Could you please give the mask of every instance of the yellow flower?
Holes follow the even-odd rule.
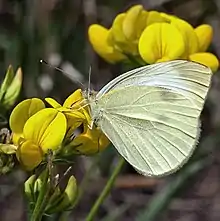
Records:
[[[62,142],[66,132],[66,120],[65,115],[61,113],[57,110],[52,108],[45,108],[44,103],[40,99],[34,98],[25,100],[17,105],[13,111],[10,117],[10,125],[12,132],[17,138],[15,141],[15,143],[18,147],[16,154],[18,159],[25,169],[30,170],[34,169],[42,160],[45,153],[50,149],[55,150],[59,147]]]
[[[219,64],[219,62],[215,55],[211,53],[207,52],[205,52],[208,48],[211,42],[213,35],[213,30],[211,26],[206,24],[201,25],[194,29],[193,28],[190,24],[183,20],[179,18],[172,16],[166,15],[167,17],[165,18],[170,19],[170,24],[171,24],[178,28],[178,29],[181,33],[184,39],[185,47],[185,53],[183,57],[182,58],[197,62],[205,65],[211,68],[213,72],[217,71]],[[165,14],[162,15],[165,16]]]
[[[205,65],[211,68],[213,72],[217,70],[219,65],[219,62],[215,55],[207,52],[205,52],[208,48],[211,42],[213,34],[213,31],[211,26],[205,24],[200,26],[195,29],[187,22],[175,16],[163,13],[159,13],[155,12],[151,16],[151,20],[149,11],[148,17],[149,20],[148,25],[143,32],[140,38],[139,43],[139,52],[141,56],[147,63],[151,64],[157,62],[172,60],[177,59],[186,59],[200,63]],[[160,18],[162,17],[164,21]]]
[[[183,20],[179,18],[172,16],[172,18],[170,24],[174,26],[178,29],[182,36],[184,41],[185,47],[185,52],[183,56],[183,58],[187,58],[187,56],[198,51],[199,46],[198,43],[198,39],[195,33],[193,28],[190,24]]]
[[[213,29],[210,25],[204,24],[203,24],[199,26],[194,29],[195,33],[197,36],[199,45],[198,52],[203,52],[207,51],[207,50],[211,43],[213,36]]]
[[[217,71],[219,66],[219,62],[215,55],[211,53],[207,52],[199,52],[197,53],[191,54],[189,57],[190,60],[196,62],[201,63],[199,64],[203,64],[211,68],[212,71],[215,72]]]
[[[142,32],[146,26],[147,22],[147,18],[148,12],[144,10],[142,5],[136,5],[132,7],[125,13],[122,13],[116,16],[116,17],[113,22],[111,29],[110,39],[109,42],[111,42],[112,46],[114,46],[126,54],[137,55],[138,55],[138,41]]]
[[[147,23],[146,25],[148,26],[154,23],[169,22],[169,19],[167,17],[163,16],[163,14],[156,11],[149,11],[148,14],[147,19]]]
[[[70,133],[80,126],[82,123],[87,121],[89,124],[91,121],[91,119],[89,114],[88,113],[87,107],[82,107],[84,104],[83,100],[84,102],[85,99],[83,98],[81,89],[78,89],[67,98],[64,103],[63,106],[58,103],[58,102],[51,98],[45,98],[45,99],[52,107],[65,114],[67,121],[67,126],[68,134]]]
[[[18,144],[20,138],[23,137],[23,129],[25,124],[30,117],[39,111],[45,108],[44,102],[37,98],[33,98],[31,99],[27,99],[19,103],[13,110],[10,117],[9,122],[10,127],[12,131],[13,138],[13,142],[14,144]]]
[[[66,137],[69,138],[73,135],[75,131],[79,126],[83,125],[83,132],[74,138],[70,145],[75,153],[85,154],[87,155],[95,153],[99,150],[103,150],[109,143],[109,142],[105,136],[100,130],[95,128],[89,129],[91,124],[91,117],[89,114],[89,110],[88,105],[85,104],[85,99],[83,96],[82,91],[83,90],[79,89],[74,92],[67,98],[62,106],[51,98],[46,98],[46,101],[52,106],[63,113],[64,113],[67,119],[67,131]]]
[[[138,41],[142,32],[146,26],[147,20],[148,12],[144,10],[142,5],[136,5],[132,7],[126,12],[119,14],[114,20],[111,28],[107,29],[97,24],[94,24],[90,26],[88,31],[89,39],[95,51],[108,62],[113,63],[127,59],[126,54],[133,55],[138,55]]]
[[[213,35],[213,30],[211,26],[206,24],[203,24],[194,29],[195,34],[197,35],[198,43],[198,49],[196,52],[189,55],[189,59],[196,62],[203,64],[211,68],[213,72],[216,72],[219,66],[219,62],[217,58],[214,54],[207,52],[205,52],[208,48],[211,42]]]
[[[139,42],[139,52],[141,56],[148,64],[152,64],[157,62],[166,61],[177,59],[181,57],[185,52],[185,46],[183,38],[181,34],[176,27],[168,23],[154,23],[147,27],[146,27],[141,36]]]
[[[122,28],[125,38],[130,41],[136,41],[140,36],[145,27],[146,27],[147,21],[148,12],[144,10],[143,6],[141,5],[136,5],[132,7],[125,13],[125,14],[122,26]]]
[[[17,150],[16,155],[17,158],[23,167],[27,170],[31,170],[38,166],[41,162],[43,158],[43,153],[41,149],[41,148],[37,147],[39,146],[37,145],[32,142],[28,140],[22,143]]]
[[[110,142],[106,136],[98,129],[94,127],[95,128],[90,129],[87,124],[84,124],[84,129],[83,133],[82,133],[73,140],[70,144],[72,147],[75,153],[77,153],[87,155],[91,155],[99,152],[103,150],[108,146]]]
[[[110,142],[109,141],[105,135],[98,129],[94,127],[90,130],[91,121],[91,117],[89,114],[89,108],[81,101],[85,101],[85,99],[83,96],[81,89],[78,89],[66,99],[63,106],[66,107],[72,108],[72,110],[77,110],[80,108],[85,117],[83,120],[83,132],[77,136],[73,140],[70,144],[73,148],[74,152],[87,155],[93,154],[103,150],[104,149],[108,146]],[[68,132],[69,135],[73,133],[76,128],[72,126]],[[84,105],[86,107],[81,107]],[[71,119],[71,115],[69,118]]]
[[[164,18],[166,21],[166,22],[170,23],[172,19],[177,18],[179,18],[177,16],[169,14],[163,12],[159,12],[160,16]]]
[[[104,59],[110,63],[115,63],[126,59],[126,56],[124,55],[112,46],[110,45],[108,41],[110,30],[109,30],[102,26],[97,24],[94,24],[89,27],[88,34],[90,42],[92,45],[94,50]]]
[[[121,13],[116,16],[110,29],[106,29],[99,25],[94,25],[90,26],[89,31],[90,41],[98,54],[99,54],[108,61],[112,63],[123,60],[123,58],[115,56],[115,52],[127,55],[124,59],[139,60],[142,58],[146,63],[151,64],[156,62],[167,61],[177,59],[185,59],[198,62],[210,67],[214,71],[218,70],[219,62],[215,55],[206,52],[211,42],[213,33],[212,27],[205,24],[201,25],[195,29],[186,21],[175,16],[155,11],[145,11],[142,5],[135,5],[123,13]]]
[[[28,119],[24,126],[23,133],[25,141],[26,140],[30,140],[34,143],[38,145],[42,150],[45,154],[49,149],[53,150],[55,150],[58,148],[62,141],[65,135],[66,131],[66,125],[67,127],[65,115],[57,110],[52,108],[45,108],[34,115]]]

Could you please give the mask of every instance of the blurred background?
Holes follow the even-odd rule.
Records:
[[[194,26],[204,23],[210,24],[214,30],[214,36],[210,51],[220,58],[220,0],[145,0],[141,1],[123,0],[14,0],[0,0],[0,76],[2,79],[9,64],[12,64],[15,69],[21,65],[24,76],[23,88],[18,102],[28,97],[37,97],[44,98],[50,96],[62,103],[70,93],[81,86],[76,82],[80,81],[86,89],[88,82],[88,73],[91,65],[91,72],[92,89],[98,90],[107,82],[123,72],[121,65],[111,65],[96,55],[88,41],[87,31],[89,24],[98,23],[108,28],[117,14],[126,10],[134,4],[142,4],[146,10],[155,10],[173,14],[187,21]],[[124,166],[123,170],[117,180],[111,193],[102,206],[96,219],[102,221],[111,221],[115,220],[126,221],[152,221],[156,220],[167,221],[216,221],[220,219],[220,156],[219,152],[220,132],[220,80],[218,71],[213,77],[212,86],[202,116],[202,125],[203,129],[198,148],[188,164],[183,167],[179,172],[169,177],[157,179],[143,177],[139,175],[128,165]],[[51,217],[47,217],[43,220],[83,220],[101,191],[118,160],[118,155],[113,148],[109,147],[102,154],[92,157],[76,157],[72,173],[74,174],[84,190],[80,202],[74,210],[66,213]],[[23,182],[29,175],[18,169],[12,173],[0,177],[0,220],[5,221],[16,220],[20,221],[27,220],[25,214],[27,210],[23,190]],[[63,72],[58,71],[39,62],[41,58],[52,65],[61,68]],[[86,173],[87,179],[83,179]]]

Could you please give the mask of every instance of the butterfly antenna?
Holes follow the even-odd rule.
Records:
[[[43,61],[41,58],[40,63],[44,64],[49,67],[59,71],[63,73],[64,75],[68,75],[65,71],[60,68],[57,67],[50,64],[44,60]],[[84,88],[84,86],[81,82],[76,79],[74,80],[78,83]]]
[[[88,86],[88,95],[87,93],[88,100],[90,95],[91,89],[91,64],[89,68],[89,73]]]

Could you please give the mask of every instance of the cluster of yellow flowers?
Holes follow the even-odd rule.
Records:
[[[127,11],[116,16],[110,29],[108,29],[98,24],[93,24],[90,26],[88,31],[89,39],[94,49],[102,58],[111,63],[128,60],[131,56],[139,61],[141,60],[142,63],[151,64],[158,62],[179,59],[186,59],[200,63],[210,67],[214,71],[218,70],[219,62],[215,55],[206,51],[210,45],[213,35],[213,30],[211,26],[206,24],[203,24],[195,28],[185,21],[175,16],[155,11],[145,11],[142,5],[135,5]]]
[[[44,156],[50,148],[52,150],[57,150],[62,147],[62,145],[67,143],[73,153],[89,155],[97,152],[105,148],[109,143],[108,139],[105,136],[100,130],[95,128],[91,129],[89,127],[91,121],[87,107],[83,107],[82,104],[84,100],[81,89],[78,89],[65,100],[63,106],[58,103],[52,98],[47,98],[45,99],[53,108],[46,108],[43,101],[37,98],[27,99],[18,104],[11,113],[10,120],[10,127],[12,131],[12,136],[13,144],[17,147],[16,156],[25,169],[31,170],[40,164]],[[83,132],[81,133],[73,139],[71,137],[76,129],[80,127],[83,124]]]

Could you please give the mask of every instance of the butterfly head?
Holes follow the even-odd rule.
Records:
[[[99,119],[102,115],[102,109],[99,107],[97,98],[96,97],[97,92],[92,90],[92,92],[91,90],[89,94],[88,91],[84,91],[83,94],[83,96],[86,100],[89,107],[89,112],[91,113],[89,113],[92,119],[93,124],[91,125],[96,125],[97,127]]]

